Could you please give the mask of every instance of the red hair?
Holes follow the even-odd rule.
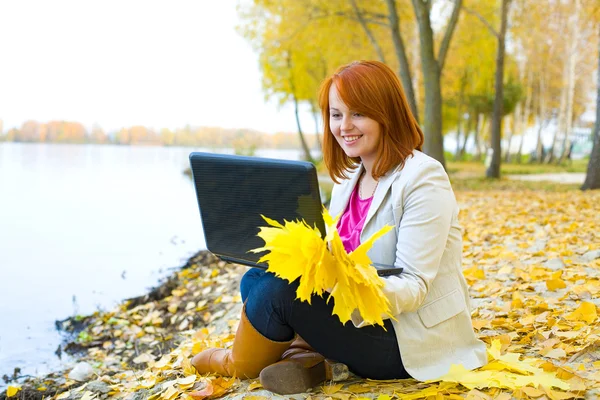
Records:
[[[377,151],[377,156],[371,175],[377,180],[398,164],[403,165],[406,159],[415,149],[420,150],[424,140],[423,134],[409,107],[400,81],[393,71],[386,65],[377,61],[356,61],[336,69],[335,73],[322,82],[319,92],[319,102],[324,124],[323,158],[333,182],[338,183],[337,178],[347,179],[346,171],[354,170],[360,161],[359,157],[348,157],[333,136],[329,123],[330,115],[329,93],[331,86],[335,84],[339,97],[349,109],[362,114],[378,122],[381,129],[381,138]]]

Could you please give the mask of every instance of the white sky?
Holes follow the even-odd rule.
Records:
[[[236,0],[97,0],[0,0],[0,118],[4,123],[4,130],[17,126],[29,119],[45,122],[56,119],[82,122],[88,127],[97,122],[106,132],[137,124],[157,128],[165,127],[174,128],[186,125],[251,128],[267,132],[287,131],[297,132],[292,107],[288,106],[279,111],[275,103],[265,104],[261,88],[258,58],[247,41],[234,30],[237,23]],[[307,112],[302,119],[304,131],[314,132],[314,122]]]

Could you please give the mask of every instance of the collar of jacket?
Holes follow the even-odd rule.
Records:
[[[349,179],[347,179],[340,184],[339,194],[335,200],[330,206],[330,214],[334,217],[343,212],[347,207],[352,191],[353,191],[364,168],[362,161],[356,170],[350,173]],[[401,165],[397,165],[380,178],[367,214],[363,228],[366,227],[370,220],[377,211],[381,205],[396,176],[397,172],[401,170]]]

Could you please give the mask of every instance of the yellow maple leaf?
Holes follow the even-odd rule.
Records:
[[[490,328],[491,330],[491,320],[473,319],[472,322],[474,328],[479,331],[480,330],[483,328]]]
[[[192,347],[192,354],[194,355],[204,350],[206,346],[205,343],[198,341],[199,342],[195,342]]]
[[[527,386],[520,389],[523,393],[530,397],[539,397],[545,394],[545,391],[535,388]]]
[[[260,381],[254,381],[256,382],[252,382],[250,385],[249,384],[246,390],[249,391],[251,391],[258,388],[262,388],[262,383],[261,385]]]
[[[183,378],[179,378],[177,381],[178,385],[181,390],[185,390],[191,388],[194,384],[196,382],[196,378],[198,378],[194,375],[190,375],[188,376]]]
[[[482,370],[478,371],[469,371],[463,365],[452,364],[448,372],[448,373],[436,380],[430,381],[432,382],[441,381],[459,383],[469,389],[491,387],[488,385],[492,384],[492,378],[494,375],[494,371],[486,371]]]
[[[188,357],[183,357],[181,361],[181,362],[180,366],[185,376],[191,376],[189,375],[195,376],[196,372],[196,370],[191,363],[191,359]],[[193,354],[196,354],[200,351],[197,352]]]
[[[512,293],[511,309],[518,309],[523,307],[524,306],[522,294],[518,291],[516,291]]]
[[[578,321],[584,321],[588,323],[593,323],[597,318],[597,313],[595,304],[587,301],[583,301],[577,309],[571,313],[565,316],[565,319],[569,320]]]
[[[548,387],[556,387],[563,390],[569,390],[570,384],[558,378],[554,373],[550,373],[539,369],[533,374],[529,375],[523,375],[511,372],[481,369],[473,371],[467,370],[464,366],[453,364],[447,374],[432,382],[439,381],[459,383],[469,389],[496,388],[518,389],[530,385],[537,387],[541,386]]]
[[[333,385],[329,384],[330,385],[324,385],[322,388],[323,392],[328,395],[331,395],[336,393],[343,388],[344,385],[342,384],[337,384]]]
[[[304,274],[308,263],[323,253],[323,249],[325,245],[317,228],[312,229],[302,222],[293,222],[285,221],[285,226],[276,221],[262,216],[271,227],[260,227],[258,235],[265,241],[265,246],[260,248],[249,250],[255,253],[266,251],[270,252],[260,258],[258,262],[267,262],[269,265],[268,271],[283,279],[293,282]],[[283,268],[278,268],[281,266],[286,266]]]
[[[541,386],[548,387],[555,387],[564,390],[570,390],[570,384],[558,378],[555,374],[544,371],[534,375],[526,376],[518,375],[514,374],[514,383],[517,387],[521,387],[529,385],[532,385],[537,387]]]
[[[346,388],[346,390],[355,394],[367,393],[371,391],[372,387],[368,384],[363,384],[357,383],[351,385]]]
[[[536,373],[542,372],[543,370],[534,366],[533,365],[534,360],[528,359],[521,361],[519,354],[509,353],[501,354],[501,349],[502,345],[500,340],[494,339],[490,348],[488,348],[488,353],[495,361],[485,366],[484,369],[499,369],[494,366],[496,365],[500,366],[504,369],[523,374]]]
[[[545,356],[549,358],[557,359],[561,359],[566,357],[566,353],[564,349],[560,348],[556,348],[548,347],[543,349],[538,353]]]
[[[157,378],[155,377],[151,377],[146,379],[145,379],[140,382],[139,383],[139,388],[149,389],[150,388],[154,387],[157,382]]]
[[[7,397],[12,397],[16,395],[21,389],[21,387],[15,386],[8,386],[6,393]]]
[[[164,369],[168,368],[171,360],[171,356],[170,354],[166,354],[161,357],[161,359],[154,364],[152,366],[153,369]]]
[[[240,381],[236,377],[232,377],[228,378],[224,377],[216,377],[210,380],[213,387],[213,392],[211,397],[219,397],[226,393],[231,389],[233,385],[237,384]]]
[[[296,293],[298,299],[310,303],[312,295],[322,296],[329,291],[334,303],[333,314],[338,316],[342,323],[349,321],[353,312],[357,309],[366,324],[378,324],[383,326],[383,315],[391,317],[389,301],[382,291],[384,283],[379,277],[367,254],[375,241],[394,227],[386,225],[348,255],[336,227],[339,216],[333,218],[324,208],[323,217],[328,229],[324,240],[316,227],[311,228],[305,221],[287,221],[283,224],[263,216],[269,227],[259,227],[259,235],[265,242],[265,246],[250,251],[255,253],[269,251],[258,260],[269,264],[268,271],[283,279],[292,282],[299,278],[299,283]]]
[[[463,270],[463,274],[468,281],[472,282],[476,280],[485,279],[485,272],[481,269],[476,266],[472,266],[474,267],[468,268]]]
[[[552,274],[550,279],[546,281],[546,285],[548,289],[549,290],[554,291],[554,290],[566,288],[566,284],[561,278],[563,272],[564,271],[560,270]]]
[[[409,394],[403,393],[398,397],[404,400],[414,400],[432,398],[437,398],[438,395],[442,393],[447,394],[449,390],[457,386],[452,383],[442,382],[438,385],[432,385],[428,387],[419,390],[414,393]],[[450,398],[451,394],[444,398]],[[464,398],[461,396],[461,400]]]

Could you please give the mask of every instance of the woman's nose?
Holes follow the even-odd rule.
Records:
[[[342,131],[350,131],[353,129],[353,125],[350,117],[343,117],[341,127],[340,127]]]

